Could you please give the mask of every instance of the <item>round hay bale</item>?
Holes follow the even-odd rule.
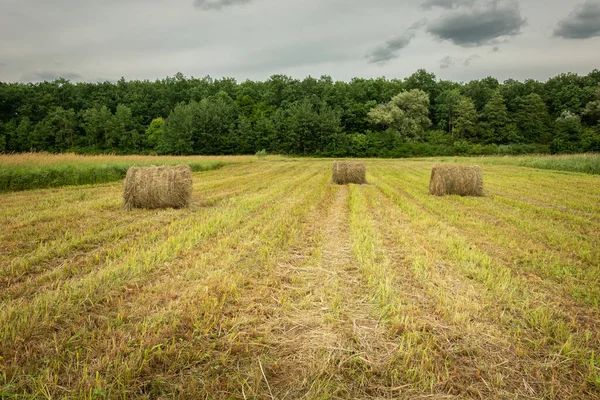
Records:
[[[192,192],[192,171],[189,165],[179,165],[175,166],[160,166],[138,167],[133,166],[128,169],[124,183],[124,205],[126,209],[141,208],[153,209],[158,208],[184,208],[189,206]]]
[[[483,196],[483,176],[479,166],[469,166],[449,164],[441,164],[433,166],[431,174],[429,189],[430,194],[440,196],[449,195],[453,194],[463,196]]]
[[[354,184],[366,184],[366,167],[364,163],[357,162],[339,161],[335,161],[333,166],[332,175],[332,183],[344,185],[353,183]]]

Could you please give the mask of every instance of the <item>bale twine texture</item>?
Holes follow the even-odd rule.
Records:
[[[431,174],[429,189],[430,194],[440,196],[449,195],[453,194],[463,196],[483,196],[483,176],[479,166],[468,166],[448,164],[442,164],[433,166]]]
[[[343,185],[352,183],[357,184],[366,184],[366,168],[364,163],[355,162],[339,161],[335,161],[333,167],[332,175],[332,179],[333,183]]]
[[[192,171],[189,165],[178,165],[176,166],[166,166],[130,167],[126,175],[124,186],[124,205],[126,209],[139,208],[155,209],[156,208],[184,208],[189,206],[192,192]]]

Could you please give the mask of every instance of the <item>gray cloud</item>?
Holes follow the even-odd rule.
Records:
[[[478,56],[480,55],[474,54],[467,57],[459,58],[447,56],[440,61],[440,69],[446,69],[456,65],[469,66],[471,62],[482,57]]]
[[[398,52],[409,45],[416,35],[417,30],[418,30],[426,24],[426,20],[422,20],[415,23],[407,29],[405,31],[402,35],[396,37],[385,42],[385,44],[374,49],[365,56],[368,60],[369,63],[383,64],[390,60],[398,57]]]
[[[493,53],[496,53],[500,51],[500,50],[499,46],[494,46],[492,50]]]
[[[567,71],[585,74],[598,67],[597,40],[581,40],[574,47],[572,41],[551,39],[552,32],[577,4],[587,1],[545,0],[540,13],[540,0],[519,0],[520,14],[529,18],[527,33],[514,38],[509,36],[510,45],[501,44],[507,37],[500,37],[496,42],[481,48],[459,47],[423,32],[428,28],[406,33],[406,28],[425,16],[431,21],[493,8],[492,0],[478,0],[470,7],[468,0],[453,0],[424,11],[421,4],[433,0],[379,0],[366,6],[364,0],[305,0],[301,1],[255,0],[245,4],[210,0],[204,0],[195,7],[195,0],[120,0],[88,1],[74,0],[34,1],[0,0],[0,63],[0,82],[38,81],[63,76],[76,82],[127,79],[155,79],[174,75],[178,70],[188,76],[235,77],[240,82],[248,79],[263,80],[274,74],[283,73],[297,78],[327,74],[338,80],[349,80],[354,77],[375,78],[383,75],[389,78],[405,78],[419,68],[440,71],[440,60],[447,55],[460,59],[476,53],[483,57],[466,67],[456,60],[453,66],[442,70],[440,79],[466,81],[495,75],[500,81],[508,78],[545,80],[559,73]],[[368,63],[367,54],[379,46],[384,50],[373,58],[391,61]],[[500,45],[500,53],[492,53],[492,47]]]
[[[72,72],[65,72],[46,70],[42,71],[37,71],[23,74],[22,81],[37,82],[49,81],[53,81],[57,79],[62,78],[69,80],[78,80],[83,77],[78,73]]]
[[[227,7],[246,4],[254,0],[195,0],[194,3],[195,7],[200,9],[207,10],[221,10]]]
[[[600,36],[600,2],[594,1],[589,1],[577,6],[566,18],[559,22],[557,27],[554,31],[554,36],[569,39],[585,39],[593,37]]]
[[[470,10],[453,12],[429,25],[427,31],[434,36],[442,40],[446,40],[463,47],[472,47],[495,43],[502,36],[515,36],[521,33],[521,28],[526,25],[527,20],[521,17],[519,6],[516,2],[505,2],[493,1],[484,6]]]
[[[441,60],[440,63],[440,68],[445,69],[450,67],[454,65],[455,63],[454,59],[452,57],[448,56],[447,56]]]
[[[426,10],[430,10],[435,7],[438,7],[446,9],[454,9],[458,8],[462,6],[467,7],[471,7],[475,5],[476,0],[427,0],[421,4],[421,8]]]

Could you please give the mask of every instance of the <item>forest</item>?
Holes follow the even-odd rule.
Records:
[[[585,75],[563,73],[544,82],[532,80],[522,82],[510,79],[503,82],[491,77],[465,83],[440,80],[431,72],[419,70],[405,79],[371,79],[355,78],[348,82],[334,80],[328,76],[299,80],[283,75],[274,75],[264,82],[248,80],[239,83],[233,78],[189,78],[180,73],[160,80],[73,83],[65,79],[35,83],[16,83],[0,82],[0,153],[37,152],[95,154],[154,154],[187,155],[282,154],[324,157],[412,157],[417,156],[600,152],[600,69]]]

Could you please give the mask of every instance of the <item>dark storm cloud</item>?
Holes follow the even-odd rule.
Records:
[[[427,0],[421,4],[421,9],[429,10],[435,7],[438,7],[446,9],[454,9],[462,6],[467,7],[471,7],[475,4],[476,0]]]
[[[577,6],[566,18],[559,22],[557,27],[554,31],[554,36],[569,39],[585,39],[593,37],[600,36],[600,2],[596,1],[589,1],[585,3]]]
[[[385,44],[370,51],[366,56],[369,63],[373,63],[382,64],[393,59],[398,57],[398,52],[409,45],[416,35],[417,30],[426,24],[425,19],[417,22],[410,27],[402,34],[385,42]]]
[[[446,40],[463,47],[474,47],[496,42],[498,38],[505,36],[515,36],[521,33],[521,29],[526,25],[527,21],[521,16],[518,3],[512,2],[501,3],[496,0],[484,6],[470,10],[452,12],[429,25],[427,31],[434,36],[442,40]]]
[[[21,77],[23,81],[39,82],[46,81],[53,81],[57,79],[62,78],[69,80],[77,80],[83,78],[80,74],[73,72],[62,72],[56,71],[46,70],[44,71],[39,71],[25,74]]]
[[[195,0],[194,3],[195,7],[200,9],[207,10],[220,10],[228,7],[250,3],[250,2],[254,0]]]

